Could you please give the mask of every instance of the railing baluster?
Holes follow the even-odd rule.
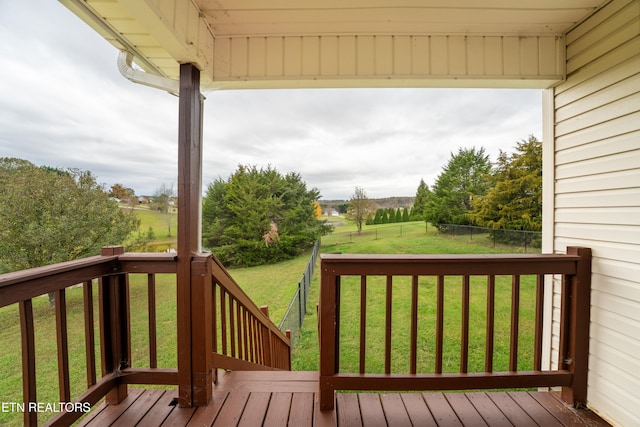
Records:
[[[242,331],[243,329],[242,337],[244,341],[244,360],[250,360],[250,347],[251,343],[250,342],[248,333],[249,329],[249,314],[247,310],[243,310],[242,323]]]
[[[252,338],[254,351],[253,360],[256,363],[260,363],[259,360],[259,351],[258,328],[258,324],[257,319],[253,316],[251,316],[252,332]]]
[[[66,301],[66,294],[64,289],[55,291],[55,306],[56,328],[57,347],[58,369],[59,396],[61,402],[66,402],[70,401],[69,359],[68,356],[68,337],[67,324]]]
[[[85,328],[85,354],[86,362],[87,388],[97,383],[96,382],[95,342],[94,323],[93,294],[93,284],[91,280],[87,280],[83,285],[84,316]]]
[[[490,274],[487,278],[486,325],[485,363],[485,372],[493,372],[494,334],[495,336],[495,276]]]
[[[35,337],[33,313],[32,300],[29,299],[24,301],[19,302],[19,310],[21,329],[22,365],[23,399],[25,404],[37,401],[36,390],[35,342]],[[37,426],[37,411],[25,411],[23,419],[25,426]]]
[[[226,303],[226,293],[224,289],[220,286],[220,305],[221,327],[221,335],[222,355],[228,355],[227,348],[227,338]]]
[[[461,326],[460,373],[467,373],[468,369],[469,337],[469,320],[470,312],[469,308],[470,292],[470,278],[467,274],[462,277],[462,311]]]
[[[243,310],[240,304],[236,301],[236,322],[238,326],[238,332],[237,343],[238,349],[237,354],[242,356],[243,352],[243,344],[241,328],[242,328],[242,310]]]
[[[148,319],[149,341],[149,364],[150,368],[157,368],[157,332],[156,309],[156,287],[155,274],[148,273],[147,277],[148,299]]]
[[[250,315],[249,319],[250,329],[250,333],[249,337],[251,345],[251,361],[255,363],[257,363],[257,349],[256,330],[255,325],[256,327],[256,322],[254,317]]]
[[[437,305],[436,312],[437,310],[436,318],[436,346],[435,369],[435,373],[442,374],[443,344],[444,322],[444,276],[438,276],[437,281]]]
[[[387,374],[391,373],[391,353],[392,321],[392,300],[393,280],[393,276],[387,276],[386,281],[386,308],[385,331],[385,373]]]
[[[248,355],[247,360],[253,362],[254,362],[253,330],[253,326],[252,317],[250,313],[246,313],[245,319],[245,334],[247,342],[248,351]]]
[[[518,349],[518,340],[519,318],[520,284],[520,275],[512,275],[512,291],[511,314],[510,348],[510,352],[509,371],[517,371]]]
[[[211,334],[212,338],[211,340],[212,346],[211,350],[212,354],[214,353],[218,353],[218,331],[219,323],[218,318],[220,311],[219,307],[217,305],[217,289],[218,285],[216,281],[212,280],[211,304],[212,310],[212,327]],[[218,381],[218,366],[212,363],[213,370],[212,380],[215,385]]]
[[[418,276],[412,276],[411,303],[411,316],[410,339],[410,373],[414,375],[417,371],[417,355],[418,315],[418,286],[419,280]]]
[[[542,339],[544,316],[544,285],[545,287],[544,279],[544,275],[541,274],[536,276],[536,306],[534,340],[534,364],[533,369],[538,371],[541,370],[542,362]]]
[[[239,306],[237,302],[233,298],[229,298],[229,335],[230,351],[231,357],[236,357],[236,349],[238,346],[239,337],[241,334],[241,325],[238,321],[238,334],[236,334],[235,321],[236,317],[236,313],[234,310],[234,305],[237,311],[239,310]]]
[[[217,295],[216,288],[218,288],[217,283],[214,282],[212,286],[213,286],[212,293],[212,303],[211,305],[213,310],[212,317],[212,352],[217,354],[218,350],[218,318],[220,311],[219,307],[217,305]],[[218,371],[215,368],[214,371]]]
[[[366,366],[366,309],[367,287],[367,280],[366,276],[361,276],[360,279],[360,336],[359,372],[362,374],[365,373]]]

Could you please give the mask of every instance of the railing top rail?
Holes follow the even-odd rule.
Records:
[[[122,253],[118,258],[122,272],[131,273],[176,273],[177,269],[177,253]]]
[[[101,276],[111,274],[117,270],[117,256],[97,256],[19,271],[4,274],[0,276],[0,307],[6,306],[57,290],[75,284]]]
[[[399,255],[392,254],[322,254],[321,261],[323,271],[331,272],[337,275],[397,275],[401,276],[420,275],[463,275],[538,274],[574,274],[580,256],[559,254],[406,254]]]
[[[581,258],[577,255],[555,254],[321,254],[321,259],[333,262],[349,262],[371,260],[378,262],[386,262],[390,263],[401,262],[438,262],[449,261],[453,262],[462,260],[472,262],[508,262],[512,261],[519,262],[525,260],[534,262],[538,261],[553,260],[565,260],[574,261]]]

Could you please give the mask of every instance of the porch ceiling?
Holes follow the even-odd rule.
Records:
[[[139,65],[148,71],[173,78],[178,76],[178,63],[193,62],[203,71],[202,86],[213,88],[278,87],[401,86],[481,86],[548,87],[564,78],[564,33],[603,6],[608,0],[464,0],[453,2],[446,0],[326,0],[322,1],[278,0],[67,0],[60,1],[119,49],[127,50],[134,54]]]

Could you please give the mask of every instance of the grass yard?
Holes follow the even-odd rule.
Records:
[[[511,248],[488,245],[488,236],[474,235],[472,242],[461,236],[454,238],[440,236],[433,227],[425,233],[425,223],[416,222],[401,224],[376,225],[377,233],[364,229],[361,237],[349,226],[337,228],[333,234],[324,238],[321,253],[386,253],[391,254],[414,253],[495,253],[516,252]],[[342,372],[358,372],[360,297],[359,277],[342,279],[341,289],[340,364]],[[366,360],[367,372],[384,372],[385,277],[369,279],[367,297],[367,343]],[[392,372],[405,373],[409,370],[410,278],[393,278],[393,305]],[[422,278],[419,285],[418,372],[433,372],[435,361],[436,284],[434,279]],[[445,281],[445,319],[443,369],[446,373],[459,371],[461,331],[461,278],[451,277]],[[315,305],[319,297],[319,278],[316,274],[312,282],[305,321],[292,356],[293,370],[318,370],[318,356],[317,319]],[[486,279],[472,276],[470,302],[470,341],[469,372],[484,370]],[[511,277],[496,277],[496,290],[494,370],[508,370],[511,291]],[[519,369],[531,369],[533,361],[533,335],[535,284],[535,277],[521,277],[519,351]]]
[[[148,244],[148,251],[157,252],[161,252],[171,248],[176,248],[177,224],[177,213],[163,214],[154,210],[145,208],[137,208],[133,212],[141,220],[140,230],[143,234],[147,232],[150,226],[154,234],[154,241]],[[124,212],[130,212],[129,208],[123,208]]]

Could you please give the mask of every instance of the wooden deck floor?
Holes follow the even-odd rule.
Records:
[[[594,426],[608,426],[605,422],[588,410],[574,410],[566,406],[550,392],[502,392],[377,394],[373,393],[336,393],[336,411],[322,412],[318,410],[317,393],[317,372],[233,372],[221,374],[212,401],[206,408],[181,408],[175,405],[176,391],[131,388],[128,397],[118,406],[99,405],[79,424],[90,426],[261,426],[391,426]]]

